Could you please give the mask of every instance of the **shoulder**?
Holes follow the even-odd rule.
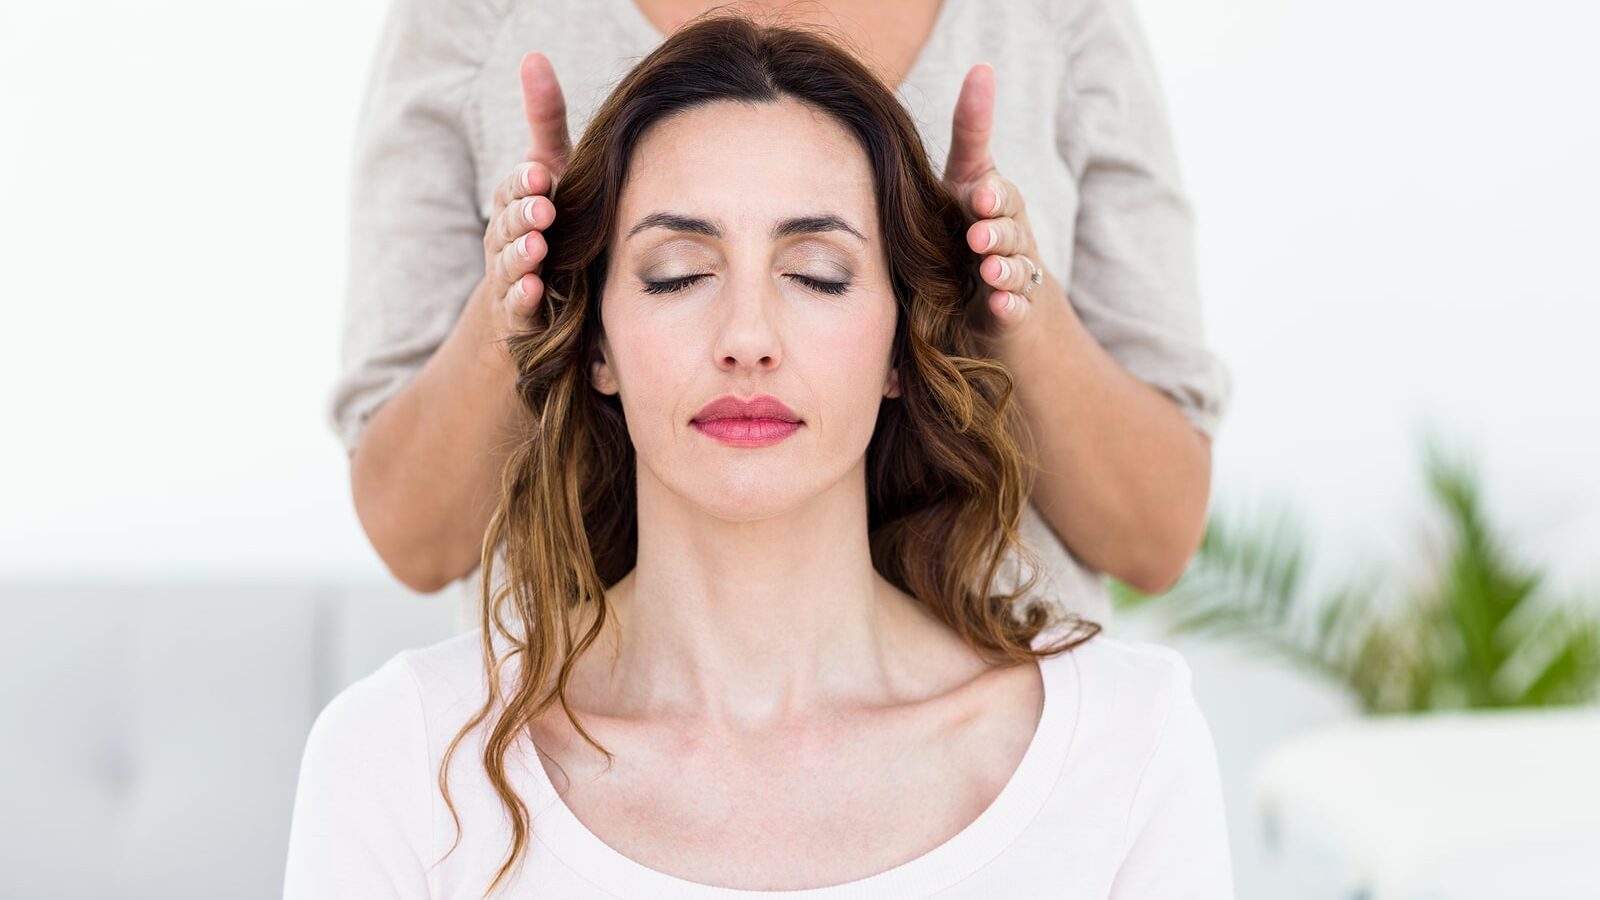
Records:
[[[1220,777],[1213,735],[1194,692],[1192,669],[1183,655],[1173,648],[1150,642],[1099,635],[1078,649],[1085,708],[1091,726],[1089,738],[1110,755],[1103,761],[1124,776],[1132,790],[1132,815],[1136,821],[1154,814],[1156,809],[1184,807],[1200,818],[1216,818],[1213,808],[1220,805]]]
[[[475,74],[488,54],[494,38],[516,7],[512,0],[392,0],[386,8],[383,32],[379,44],[379,58],[392,56],[411,67],[426,66],[457,69],[464,75]]]
[[[361,768],[371,759],[372,748],[421,743],[419,696],[415,681],[402,653],[392,657],[378,669],[348,685],[327,702],[314,720],[304,749],[303,774],[338,776],[346,769]]]
[[[1166,897],[1233,897],[1226,810],[1217,755],[1210,728],[1194,695],[1192,669],[1183,655],[1172,648],[1150,642],[1099,635],[1075,650],[1083,677],[1084,708],[1092,726],[1073,747],[1091,784],[1084,789],[1102,794],[1115,814],[1107,822],[1108,834],[1118,834],[1119,849],[1111,857],[1118,860],[1113,896]]]
[[[453,637],[430,646],[404,650],[389,658],[381,667],[344,688],[325,705],[313,724],[306,748],[306,758],[335,762],[341,757],[350,757],[352,762],[367,764],[373,760],[372,748],[425,747],[439,713],[472,698],[474,685],[480,683],[482,670],[477,631]],[[392,753],[377,754],[378,759],[398,759],[401,755]],[[485,693],[481,688],[476,692],[479,703]]]
[[[431,27],[433,39],[445,41],[460,39],[481,38],[485,29],[493,30],[510,14],[514,6],[513,0],[393,0],[386,9],[391,23],[402,22],[421,27]]]
[[[1100,633],[1073,650],[1086,680],[1093,685],[1096,695],[1115,704],[1122,714],[1129,714],[1142,705],[1146,716],[1164,711],[1185,694],[1192,693],[1192,670],[1186,658],[1174,648],[1154,642],[1116,636]]]
[[[446,745],[474,710],[473,699],[480,706],[487,689],[474,687],[473,671],[479,672],[475,631],[423,648],[405,650],[389,658],[382,666],[339,691],[318,713],[307,736],[300,763],[296,801],[297,830],[327,829],[329,822],[387,822],[406,831],[409,840],[422,840],[431,806],[433,776]]]
[[[481,630],[475,629],[440,641],[434,644],[405,651],[397,656],[411,674],[425,700],[433,700],[441,696],[469,692],[482,683],[484,671]]]
[[[1160,643],[1111,635],[1102,632],[1075,648],[1084,664],[1094,668],[1099,673],[1121,678],[1127,688],[1161,692],[1188,686],[1192,680],[1192,671],[1185,657],[1176,649]]]
[[[1197,717],[1191,665],[1179,651],[1162,644],[1100,633],[1066,652],[1050,658],[1057,668],[1070,667],[1070,676],[1075,677],[1084,727],[1098,735],[1097,742],[1118,744],[1118,752],[1135,759],[1148,757],[1169,736],[1175,711],[1193,712]]]
[[[1069,62],[1066,68],[1080,95],[1110,92],[1121,99],[1121,104],[1113,104],[1110,111],[1117,112],[1131,100],[1140,99],[1138,95],[1130,96],[1129,82],[1140,84],[1156,77],[1144,21],[1134,0],[1053,0],[1052,37]]]
[[[1095,24],[1126,29],[1138,29],[1140,20],[1135,0],[1043,0],[1048,6],[1047,17],[1061,31],[1090,24]]]
[[[329,884],[342,884],[363,895],[427,896],[427,876],[416,863],[434,850],[434,754],[429,740],[437,736],[428,712],[430,701],[436,705],[443,682],[422,679],[417,660],[450,658],[462,642],[452,639],[434,647],[397,653],[376,670],[339,691],[319,712],[306,739],[296,789],[285,873],[284,897],[326,896]]]

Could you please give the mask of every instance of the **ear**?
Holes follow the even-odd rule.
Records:
[[[609,350],[605,339],[602,335],[595,352],[591,355],[590,366],[590,380],[595,389],[606,395],[616,395],[619,391],[619,387],[608,361]]]
[[[886,380],[886,388],[884,396],[888,398],[897,398],[901,396],[898,367],[891,367],[889,374]]]

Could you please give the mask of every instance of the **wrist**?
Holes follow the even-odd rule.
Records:
[[[1098,345],[1081,321],[1065,295],[1058,290],[1046,290],[1051,286],[1048,280],[1032,293],[1032,304],[1025,322],[998,342],[996,356],[1011,369],[1024,393],[1046,388],[1053,394],[1062,379],[1082,377],[1086,366],[1092,365]]]

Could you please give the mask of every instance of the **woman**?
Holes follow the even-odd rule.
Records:
[[[1045,562],[1040,576],[1063,608],[1105,623],[1111,612],[1102,573],[1151,592],[1172,583],[1199,544],[1209,492],[1210,446],[1230,389],[1225,367],[1204,345],[1193,271],[1191,226],[1154,71],[1129,0],[1044,0],[1032,3],[912,0],[868,4],[819,0],[782,8],[786,15],[837,27],[897,92],[970,221],[968,260],[992,290],[993,322],[1008,334],[995,353],[1016,375],[1021,411],[1038,443],[1040,465],[1021,526],[1023,543]],[[527,425],[500,342],[538,310],[543,227],[558,216],[547,195],[563,164],[568,118],[580,131],[617,77],[703,2],[631,1],[394,0],[360,125],[342,375],[332,398],[331,421],[351,455],[354,508],[379,555],[402,582],[424,592],[461,582],[470,628],[481,542],[509,448]],[[1038,286],[1026,286],[1035,266],[1045,275]]]
[[[934,175],[914,126],[892,93],[848,53],[815,35],[719,15],[678,30],[623,80],[591,121],[555,194],[540,321],[508,341],[519,396],[533,425],[512,450],[484,548],[482,631],[402,654],[334,699],[308,738],[290,841],[286,896],[744,897],[908,897],[1223,898],[1232,893],[1216,757],[1181,656],[1164,648],[1109,637],[1030,592],[993,593],[995,571],[1019,551],[1017,527],[1031,472],[1007,369],[981,354],[969,317],[987,298],[967,265],[962,208]],[[493,589],[493,547],[505,543],[505,587]]]

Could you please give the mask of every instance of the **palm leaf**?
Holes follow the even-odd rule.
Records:
[[[1152,608],[1173,631],[1223,638],[1273,654],[1345,685],[1371,713],[1459,707],[1521,706],[1581,702],[1600,692],[1600,619],[1575,613],[1552,614],[1540,595],[1545,573],[1516,559],[1491,529],[1482,504],[1481,477],[1466,455],[1430,438],[1423,463],[1430,496],[1441,512],[1446,534],[1433,571],[1398,575],[1367,566],[1319,599],[1309,597],[1303,583],[1309,557],[1302,524],[1288,505],[1280,502],[1259,510],[1212,514],[1197,554],[1178,583],[1162,594],[1146,595],[1118,581],[1112,584],[1113,601],[1122,608]],[[1388,606],[1379,601],[1388,594],[1401,598]]]

